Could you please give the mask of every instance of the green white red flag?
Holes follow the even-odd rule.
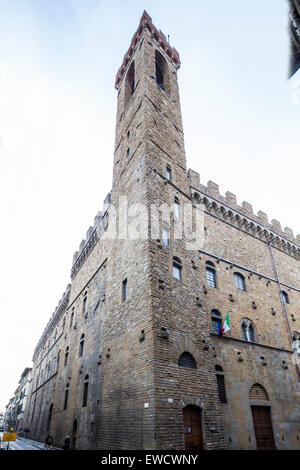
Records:
[[[229,314],[227,314],[223,327],[221,331],[221,336],[222,336],[231,329],[230,328]]]

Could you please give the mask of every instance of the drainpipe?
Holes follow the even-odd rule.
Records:
[[[293,351],[293,344],[292,331],[290,325],[287,311],[285,302],[283,300],[282,290],[280,281],[274,255],[272,245],[270,241],[268,244],[269,246],[272,259],[278,285],[280,294],[280,298],[283,309],[285,315],[287,326],[288,326],[289,336],[291,348]],[[298,377],[300,377],[300,369],[299,364],[294,364],[296,365],[296,369],[298,373]]]

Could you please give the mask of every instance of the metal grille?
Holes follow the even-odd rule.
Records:
[[[209,287],[217,288],[216,287],[216,275],[214,269],[210,268],[206,268],[206,273],[207,283]]]
[[[237,289],[245,291],[245,282],[244,278],[241,274],[237,273],[234,273],[234,278],[235,286]]]
[[[219,399],[221,403],[227,403],[227,399],[226,395],[225,384],[224,376],[222,375],[217,374],[217,383],[218,387]]]
[[[219,311],[213,310],[211,314],[212,328],[212,333],[217,334],[219,334],[219,326],[221,326],[221,315]]]
[[[187,352],[183,352],[179,358],[178,365],[185,368],[197,369],[196,363],[195,360],[191,354]]]

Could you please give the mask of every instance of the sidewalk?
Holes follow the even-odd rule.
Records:
[[[45,450],[45,443],[43,442],[36,441],[29,438],[22,437],[18,437],[17,440],[22,442],[25,444],[30,445],[37,448],[41,450]],[[52,449],[53,450],[61,450],[63,449],[59,448],[53,446]]]

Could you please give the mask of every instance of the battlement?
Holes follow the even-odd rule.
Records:
[[[270,242],[274,242],[282,247],[286,246],[288,250],[295,254],[297,258],[300,257],[300,235],[294,236],[293,230],[288,227],[282,228],[280,222],[274,219],[270,223],[266,213],[260,210],[255,214],[251,204],[245,201],[239,206],[236,195],[227,191],[224,196],[220,194],[218,185],[210,180],[206,186],[200,183],[200,174],[189,168],[188,175],[193,198],[204,203],[209,210],[214,210],[223,218],[237,225],[242,228],[248,229],[257,234],[260,238],[264,237]],[[198,194],[198,190],[204,197]],[[294,249],[291,244],[295,245]]]
[[[46,343],[48,339],[53,332],[56,327],[61,319],[68,306],[70,293],[71,289],[71,284],[68,284],[66,290],[63,294],[56,308],[46,326],[36,347],[34,351],[33,357],[33,361],[35,361],[37,356]]]
[[[71,280],[73,280],[79,270],[97,243],[100,239],[103,233],[106,229],[108,224],[108,209],[110,205],[111,199],[111,193],[108,193],[103,203],[103,210],[98,212],[94,219],[94,225],[89,227],[88,231],[86,233],[86,238],[82,240],[79,246],[79,250],[74,253],[73,258],[73,262],[71,272]]]
[[[175,48],[171,47],[166,38],[163,32],[157,29],[153,24],[151,18],[146,11],[144,11],[140,21],[139,26],[137,30],[132,39],[130,46],[128,50],[124,56],[122,64],[117,73],[115,83],[115,88],[118,89],[120,84],[122,80],[127,67],[132,57],[137,45],[139,39],[144,28],[147,28],[153,37],[159,44],[160,46],[166,53],[177,69],[180,67],[180,57],[178,52]]]

